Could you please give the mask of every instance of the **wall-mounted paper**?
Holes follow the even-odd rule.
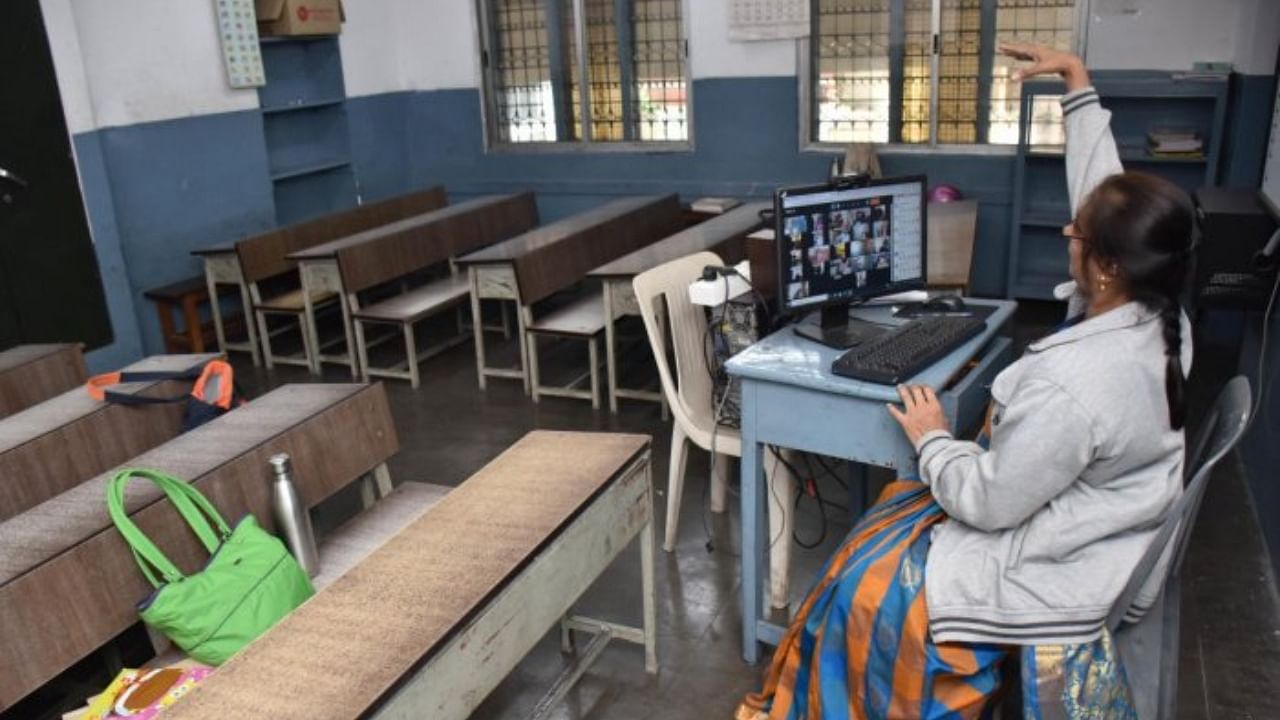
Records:
[[[265,78],[257,29],[254,0],[215,0],[218,17],[220,38],[229,85],[233,88],[251,88],[265,85]]]
[[[730,39],[736,41],[767,40],[806,37],[810,34],[810,0],[729,0],[728,30]]]

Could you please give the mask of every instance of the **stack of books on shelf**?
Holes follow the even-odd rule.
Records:
[[[1150,155],[1156,157],[1181,157],[1196,158],[1203,157],[1203,142],[1198,133],[1193,131],[1175,130],[1155,130],[1148,133],[1147,137],[1148,143],[1147,150]]]

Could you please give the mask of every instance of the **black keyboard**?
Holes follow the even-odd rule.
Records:
[[[985,330],[985,320],[975,317],[947,316],[927,316],[915,319],[851,349],[834,361],[831,371],[836,375],[883,384],[899,384]]]

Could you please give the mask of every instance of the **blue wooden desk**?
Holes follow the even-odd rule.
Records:
[[[885,404],[898,401],[896,388],[834,376],[829,368],[841,352],[800,337],[787,327],[762,340],[731,359],[726,368],[741,383],[741,432],[743,452],[741,463],[742,541],[741,561],[744,655],[749,664],[759,660],[761,642],[777,645],[784,628],[765,620],[763,599],[768,540],[763,455],[766,445],[817,453],[860,463],[898,469],[899,473],[915,471],[915,452],[896,422],[888,415]],[[909,381],[943,389],[938,393],[953,428],[959,432],[978,427],[994,376],[1012,360],[1012,341],[999,336],[1016,308],[1016,302],[974,299],[968,304],[996,306],[985,331]],[[852,315],[873,322],[898,323],[888,307],[861,308]]]

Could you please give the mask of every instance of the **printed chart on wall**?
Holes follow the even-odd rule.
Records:
[[[254,0],[215,0],[219,23],[220,38],[229,85],[233,88],[251,88],[265,85],[265,79],[257,30]]]
[[[737,41],[768,40],[807,37],[810,33],[810,0],[730,0],[728,19],[729,39]]]

